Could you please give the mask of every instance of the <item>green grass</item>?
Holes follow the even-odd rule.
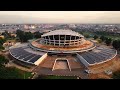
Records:
[[[6,67],[5,68],[4,63],[6,63],[8,62],[7,58],[6,60],[4,56],[0,56],[0,79],[27,79],[32,76],[31,72],[22,71],[22,70],[15,68]]]
[[[115,79],[120,79],[120,71],[116,71],[115,73],[114,71],[112,78]]]
[[[116,40],[120,39],[120,36],[116,36],[108,35],[106,37],[113,39],[111,40]]]
[[[4,56],[0,56],[0,65],[8,62],[8,61],[7,58],[6,60]]]
[[[95,34],[91,32],[82,32],[82,35],[87,36],[88,34],[89,38],[94,36]]]
[[[30,79],[28,78],[32,76],[31,72],[24,72],[23,75],[24,75],[24,79]]]
[[[52,75],[49,75],[45,76],[40,76],[36,79],[77,79],[77,77],[73,76],[56,76]]]
[[[12,68],[0,67],[0,79],[30,79],[28,78],[32,76],[31,72],[27,72],[20,70],[16,68]]]
[[[27,78],[31,76],[31,73],[29,72],[25,72],[20,70],[16,68],[7,68],[3,67],[1,68],[0,66],[0,79],[29,79]]]
[[[94,33],[90,32],[83,32],[82,31],[83,35],[87,34],[92,35],[96,35]]]
[[[114,35],[106,35],[104,36],[112,39],[112,40],[116,40],[120,39],[120,36],[116,35],[118,36]],[[91,32],[87,31],[89,32],[82,32],[83,35],[90,35],[90,37],[91,37],[95,35],[97,35],[95,33]],[[99,36],[100,37],[102,35],[98,34],[100,35],[97,34]]]

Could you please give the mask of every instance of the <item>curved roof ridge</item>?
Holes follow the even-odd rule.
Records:
[[[55,35],[71,35],[76,36],[85,37],[77,32],[73,31],[69,29],[60,29],[58,30],[51,31],[42,35],[42,37],[46,36]]]

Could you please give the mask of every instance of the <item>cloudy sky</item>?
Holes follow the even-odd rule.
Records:
[[[0,23],[119,23],[120,25],[120,11],[0,11]]]

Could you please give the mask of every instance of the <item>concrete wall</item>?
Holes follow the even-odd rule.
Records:
[[[47,56],[47,53],[45,54],[34,63],[35,65],[39,65]]]
[[[55,70],[55,66],[57,61],[60,60],[66,60],[67,61],[67,65],[68,65],[70,72],[71,70],[71,69],[68,59],[64,58],[57,58],[54,63],[52,70],[53,72]]]

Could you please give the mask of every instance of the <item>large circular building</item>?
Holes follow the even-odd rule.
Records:
[[[27,44],[19,44],[12,47],[11,47],[9,51],[13,58],[24,63],[35,65],[39,67],[37,70],[42,74],[46,74],[45,72],[42,72],[47,69],[48,70],[47,74],[53,74],[60,73],[59,70],[65,70],[71,71],[67,73],[67,71],[65,73],[72,75],[79,75],[79,70],[83,69],[89,69],[90,66],[93,66],[102,64],[111,60],[114,59],[117,54],[117,51],[113,49],[106,46],[96,46],[94,42],[91,41],[84,38],[84,36],[74,31],[70,30],[56,30],[49,32],[42,35],[40,39],[34,40],[29,41]],[[75,74],[74,70],[78,70],[77,74],[76,72]],[[72,72],[73,70],[73,74]]]
[[[74,46],[78,46],[83,43],[84,39],[84,36],[78,33],[71,30],[54,30],[56,31],[52,31],[43,35],[42,34],[43,42],[44,44],[57,46],[62,47],[69,46],[67,47]]]
[[[34,49],[41,51],[50,52],[61,52],[61,51],[65,53],[80,52],[87,51],[85,50],[90,50],[94,48],[95,48],[95,44],[93,42],[86,40],[85,40],[84,36],[74,31],[70,30],[56,30],[43,34],[41,38],[33,41],[29,43],[29,46]]]

